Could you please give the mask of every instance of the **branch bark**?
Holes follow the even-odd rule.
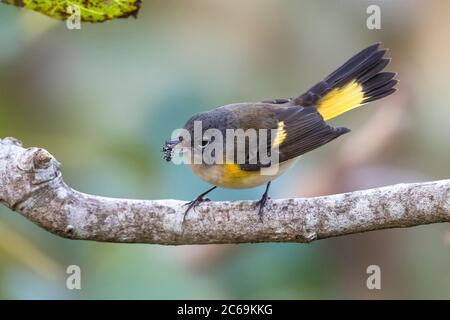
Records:
[[[108,198],[85,194],[74,190],[64,183],[57,160],[45,150],[40,148],[23,148],[20,142],[13,138],[0,139],[0,201],[9,208],[20,213],[25,217],[50,232],[67,238],[98,241],[176,245],[195,244],[263,242],[293,242],[306,243],[319,239],[380,229],[406,227],[450,221],[450,180],[398,185],[321,197],[273,200],[269,201],[264,212],[264,222],[260,222],[254,201],[215,202],[204,203],[188,214],[184,224],[183,217],[186,202],[175,200],[136,200]]]

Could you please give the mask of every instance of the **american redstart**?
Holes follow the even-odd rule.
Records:
[[[209,200],[204,197],[217,187],[238,189],[255,187],[267,183],[263,196],[257,203],[259,209],[258,213],[261,219],[264,206],[268,199],[268,192],[271,181],[283,173],[302,155],[325,144],[350,131],[344,127],[334,127],[325,122],[350,110],[372,101],[388,96],[396,91],[395,86],[398,81],[394,79],[396,73],[382,71],[391,60],[384,57],[387,49],[380,49],[378,43],[368,47],[355,55],[323,80],[312,87],[305,93],[295,98],[257,102],[237,103],[223,106],[191,117],[184,126],[184,135],[180,134],[173,140],[167,141],[163,149],[165,160],[171,161],[174,151],[179,150],[183,153],[188,153],[189,163],[194,173],[214,186],[198,196],[195,200],[188,202],[186,213],[201,202]],[[251,145],[250,134],[244,136],[243,146],[239,147],[235,136],[228,136],[229,130],[256,131],[257,143]],[[271,156],[276,155],[276,171],[272,174],[266,174],[262,171],[274,167],[273,163],[263,162],[263,152]],[[195,138],[196,134],[196,124],[200,124],[200,138]],[[226,154],[219,154],[217,145],[222,147]],[[215,156],[215,162],[205,158],[206,150],[210,158]],[[222,133],[223,140],[219,139],[217,133]],[[210,148],[213,142],[217,143],[214,148]],[[233,146],[229,149],[227,143]],[[259,134],[265,132],[266,136]]]

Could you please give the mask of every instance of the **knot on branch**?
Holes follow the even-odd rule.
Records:
[[[32,147],[25,150],[20,156],[18,160],[18,168],[23,171],[31,174],[31,183],[35,185],[43,183],[54,179],[59,176],[60,171],[59,169],[60,165],[58,161],[47,151],[41,148],[36,148]]]
[[[49,182],[61,176],[59,168],[60,164],[49,152],[41,148],[33,148],[23,149],[20,141],[13,138],[0,139],[0,200],[12,209],[19,203],[27,199],[28,196],[41,188],[44,183]]]
[[[9,145],[7,144],[14,145],[20,147],[22,147],[22,142],[19,140],[13,137],[7,137],[3,139],[0,139],[0,144]]]

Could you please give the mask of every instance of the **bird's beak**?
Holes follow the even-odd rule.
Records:
[[[163,147],[162,151],[164,154],[163,158],[167,161],[169,162],[171,161],[174,147],[180,143],[182,141],[178,139],[174,140],[166,141],[164,146]]]

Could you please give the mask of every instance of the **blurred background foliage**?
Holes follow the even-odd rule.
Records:
[[[447,84],[450,71],[450,1],[438,1],[284,0],[210,1],[206,0],[172,1],[145,1],[138,18],[93,25],[83,23],[81,31],[68,31],[64,24],[36,13],[4,5],[0,5],[0,137],[13,136],[22,140],[26,146],[44,146],[61,161],[66,182],[80,191],[114,197],[191,199],[207,187],[185,167],[171,165],[162,160],[161,146],[175,128],[181,127],[191,114],[227,103],[293,96],[301,93],[363,47],[380,40],[393,58],[390,70],[399,71],[400,91],[392,97],[354,111],[336,120],[335,124],[351,127],[352,133],[312,153],[273,185],[272,197],[309,196],[341,192],[395,183],[448,178],[450,158],[450,91]],[[447,225],[432,225],[403,230],[389,230],[320,241],[309,245],[293,244],[268,244],[171,247],[70,241],[49,234],[17,214],[0,206],[0,298],[60,298],[64,299],[101,298],[450,298],[450,231]],[[210,196],[214,199],[258,199],[263,188],[242,191],[219,190]],[[82,272],[82,290],[68,291],[65,286],[66,268],[72,264],[80,265]],[[380,265],[382,272],[382,291],[369,291],[366,287],[366,267],[372,264]],[[381,7],[381,30],[368,30],[366,8],[375,3]]]

